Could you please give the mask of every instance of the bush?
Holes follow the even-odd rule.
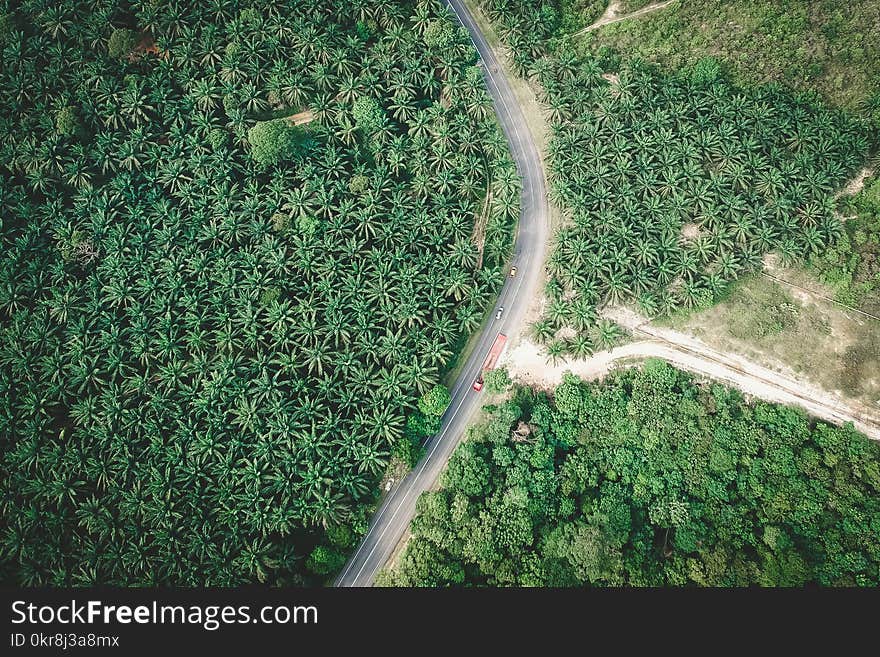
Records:
[[[357,99],[354,103],[352,111],[356,125],[366,134],[371,134],[377,131],[381,128],[384,118],[384,111],[380,104],[372,97],[363,96]]]
[[[412,437],[418,440],[420,440],[434,434],[439,430],[441,423],[439,417],[426,415],[419,411],[417,411],[408,416],[405,431],[405,435]]]
[[[451,396],[449,390],[442,384],[436,386],[431,390],[423,395],[418,402],[418,407],[421,412],[428,416],[440,417],[445,411],[451,400]]]
[[[67,136],[73,136],[80,130],[80,124],[76,108],[71,106],[66,106],[58,111],[56,115],[56,128],[59,134]]]
[[[713,57],[704,57],[697,61],[692,68],[690,76],[693,81],[699,84],[710,84],[721,78],[721,66],[718,60]]]
[[[486,373],[484,377],[485,388],[488,393],[493,394],[505,392],[510,386],[512,382],[508,372],[505,368],[496,368]]]
[[[324,576],[332,574],[339,570],[345,564],[345,557],[338,552],[324,545],[319,545],[311,553],[306,562],[306,567],[313,573]]]
[[[263,166],[274,165],[281,161],[293,159],[300,154],[304,144],[304,134],[297,128],[289,124],[283,118],[274,120],[259,122],[249,129],[247,135],[251,148],[251,155],[254,160]]]
[[[214,128],[209,133],[208,140],[212,148],[216,151],[226,145],[227,141],[227,132],[220,128]]]
[[[414,436],[410,435],[404,435],[395,442],[392,448],[392,456],[406,464],[409,468],[413,468],[421,458],[425,450],[421,445],[420,440]]]
[[[360,195],[369,188],[370,180],[365,176],[361,174],[358,174],[351,177],[348,187],[350,192],[354,195]]]
[[[138,37],[137,33],[131,30],[123,28],[118,28],[113,31],[108,41],[108,54],[114,58],[121,58],[131,53],[137,45],[138,41]]]
[[[425,30],[424,37],[425,43],[430,49],[440,51],[448,48],[454,43],[454,34],[452,26],[448,21],[432,21]]]

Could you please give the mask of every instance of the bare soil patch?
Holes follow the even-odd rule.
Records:
[[[309,123],[316,119],[314,113],[310,110],[305,110],[292,115],[287,118],[288,123],[295,126],[304,125]]]
[[[840,193],[844,195],[853,196],[859,193],[864,187],[866,180],[874,175],[875,171],[872,167],[864,167],[844,188]]]

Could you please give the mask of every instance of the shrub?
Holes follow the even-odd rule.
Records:
[[[452,26],[448,21],[432,21],[426,28],[424,34],[424,40],[428,48],[439,51],[449,48],[454,43],[454,34]]]
[[[339,570],[345,564],[345,556],[326,546],[320,545],[311,552],[306,562],[306,567],[313,573],[324,576],[329,575]]]
[[[289,125],[283,118],[274,120],[259,122],[249,129],[247,135],[251,148],[251,155],[254,160],[263,166],[274,165],[281,161],[293,159],[300,153],[304,143],[304,135],[297,127]]]
[[[73,136],[80,130],[80,124],[76,108],[71,106],[66,106],[59,110],[56,115],[56,128],[59,133],[66,136]]]
[[[510,386],[512,382],[508,372],[505,368],[496,368],[486,373],[484,377],[486,391],[491,394],[501,393],[506,391]]]
[[[438,385],[423,395],[418,402],[418,407],[421,412],[428,416],[432,416],[439,417],[444,413],[451,400],[451,396],[449,390],[443,385]]]
[[[721,66],[718,60],[713,57],[704,57],[697,61],[692,68],[690,76],[693,81],[699,84],[709,84],[718,80],[721,76]]]
[[[114,58],[121,58],[128,55],[136,46],[138,42],[138,37],[137,33],[131,30],[123,28],[116,28],[112,33],[108,41],[108,54]]]
[[[352,111],[356,125],[366,134],[371,134],[377,131],[381,128],[384,118],[384,111],[380,104],[373,97],[363,96],[355,100]]]
[[[208,140],[212,148],[216,151],[226,145],[227,141],[227,132],[220,128],[214,128],[209,133]]]

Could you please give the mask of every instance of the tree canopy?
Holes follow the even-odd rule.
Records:
[[[293,159],[300,155],[306,138],[303,132],[283,119],[268,120],[258,122],[248,129],[247,137],[251,147],[251,155],[256,162],[263,165],[277,164],[283,160]]]
[[[386,574],[385,583],[407,586],[798,586],[812,582],[824,586],[877,586],[880,580],[880,446],[848,426],[838,428],[810,418],[798,409],[744,399],[739,391],[716,384],[702,383],[660,361],[650,361],[642,367],[615,372],[602,383],[586,383],[569,374],[551,396],[522,387],[500,406],[488,407],[488,416],[455,451],[441,480],[441,490],[422,494],[411,527],[412,534],[395,570]]]
[[[706,306],[723,295],[733,280],[762,266],[765,253],[779,251],[785,264],[804,261],[836,241],[844,230],[835,209],[834,194],[865,162],[872,139],[864,121],[822,105],[815,98],[768,86],[743,91],[719,77],[717,63],[705,60],[698,70],[669,75],[637,62],[625,63],[609,76],[597,60],[564,49],[536,63],[553,128],[550,150],[552,195],[572,220],[557,231],[554,248],[548,259],[547,310],[534,331],[538,338],[579,357],[612,338],[598,320],[597,305],[635,303],[650,317]]]

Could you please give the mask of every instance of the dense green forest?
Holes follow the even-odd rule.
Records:
[[[328,574],[361,530],[393,447],[423,426],[415,401],[439,380],[500,284],[518,210],[519,184],[467,35],[437,2],[314,0],[172,2],[96,0],[0,0],[0,204],[3,208],[0,265],[0,580],[25,585],[311,583]]]
[[[477,585],[580,586],[799,586],[804,584],[877,586],[880,579],[880,446],[852,429],[815,422],[793,408],[745,400],[738,391],[716,384],[698,384],[688,375],[656,360],[639,369],[619,370],[601,383],[585,383],[569,374],[551,396],[520,387],[499,406],[488,407],[488,417],[455,452],[442,479],[442,489],[421,496],[411,536],[395,570],[384,575],[383,584],[415,586]]]
[[[604,74],[600,61],[563,50],[536,63],[553,130],[550,152],[551,192],[571,220],[557,231],[555,248],[549,259],[548,309],[534,333],[550,342],[561,328],[580,333],[591,324],[596,304],[636,301],[648,317],[711,304],[740,274],[761,267],[763,255],[777,250],[788,263],[818,254],[844,232],[832,196],[863,163],[869,150],[870,134],[864,122],[822,105],[810,96],[794,95],[773,85],[741,91],[724,80],[713,61],[685,74],[669,75],[637,62],[623,63],[614,74]]]

